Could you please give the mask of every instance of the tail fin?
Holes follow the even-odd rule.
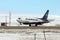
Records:
[[[42,19],[43,20],[47,20],[49,11],[48,9]]]

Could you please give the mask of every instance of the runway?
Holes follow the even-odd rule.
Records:
[[[28,26],[0,26],[0,29],[60,29],[60,26],[30,26],[32,27]]]
[[[28,33],[26,34],[33,33],[39,33],[44,32],[42,31],[49,32],[60,33],[60,26],[36,26],[38,27],[34,26],[30,26],[32,27],[26,26],[0,26],[0,33]]]

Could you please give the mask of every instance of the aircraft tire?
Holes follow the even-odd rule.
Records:
[[[31,26],[31,24],[28,25]]]
[[[37,24],[34,25],[37,26]]]

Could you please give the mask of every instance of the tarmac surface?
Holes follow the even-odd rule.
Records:
[[[0,33],[27,33],[28,34],[33,33],[37,33],[46,32],[59,33],[60,33],[60,27],[58,26],[36,26],[38,27],[34,26],[30,26],[32,27],[26,26],[0,26]]]
[[[0,26],[0,29],[60,29],[60,26],[30,26],[32,27],[26,26]]]

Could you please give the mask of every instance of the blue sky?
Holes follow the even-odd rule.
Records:
[[[15,12],[19,12],[20,15],[20,12],[24,12],[26,15],[26,13],[30,13],[33,14],[31,13],[36,14],[34,13],[40,14],[40,13],[44,14],[47,9],[49,9],[51,14],[55,14],[60,15],[60,0],[0,0],[0,12],[3,11],[8,11]]]

